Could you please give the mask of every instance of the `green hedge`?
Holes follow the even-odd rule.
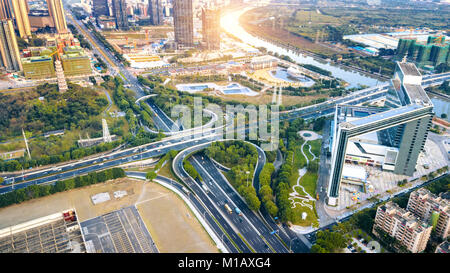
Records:
[[[5,207],[14,204],[18,204],[33,199],[39,198],[59,192],[61,192],[94,184],[101,183],[113,179],[125,177],[125,173],[123,169],[119,168],[114,168],[98,172],[93,172],[83,176],[61,181],[57,181],[54,185],[33,185],[0,195],[0,207]]]

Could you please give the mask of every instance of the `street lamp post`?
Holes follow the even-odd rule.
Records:
[[[248,186],[248,176],[250,172],[248,171],[246,171],[247,177],[247,188]]]

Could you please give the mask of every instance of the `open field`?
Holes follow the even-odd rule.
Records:
[[[159,250],[164,253],[190,253],[201,252],[203,253],[218,252],[218,249],[213,245],[212,241],[202,227],[193,214],[175,194],[165,189],[159,191],[163,194],[157,199],[151,199],[138,203],[137,207]]]
[[[209,236],[183,201],[170,191],[155,183],[150,183],[135,179],[123,178],[104,183],[60,193],[32,200],[0,209],[0,229],[59,212],[66,209],[75,208],[80,222],[109,213],[113,211],[139,203],[138,209],[152,237],[155,238],[156,244],[161,252],[213,252],[217,250]],[[91,196],[103,192],[109,192],[111,200],[95,205],[91,202]],[[113,198],[113,191],[127,191],[127,195],[119,199]],[[169,232],[174,234],[168,236]]]

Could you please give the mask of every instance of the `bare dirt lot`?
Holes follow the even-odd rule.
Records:
[[[0,229],[42,217],[71,208],[75,208],[80,222],[138,203],[138,209],[151,235],[155,240],[157,246],[161,252],[214,252],[218,251],[209,236],[183,201],[170,191],[156,183],[145,182],[141,180],[123,178],[112,181],[66,192],[59,193],[0,209]],[[111,200],[96,205],[92,203],[91,196],[103,192],[109,192]],[[115,199],[113,193],[119,191],[127,191],[127,195],[119,199]]]

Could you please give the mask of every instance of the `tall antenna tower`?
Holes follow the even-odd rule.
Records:
[[[24,131],[22,127],[22,132],[24,139],[28,155],[28,156],[31,161],[31,155],[28,144],[26,136]]]
[[[105,119],[102,119],[103,135],[103,141],[106,142],[112,142],[112,140],[108,127],[107,123]]]

